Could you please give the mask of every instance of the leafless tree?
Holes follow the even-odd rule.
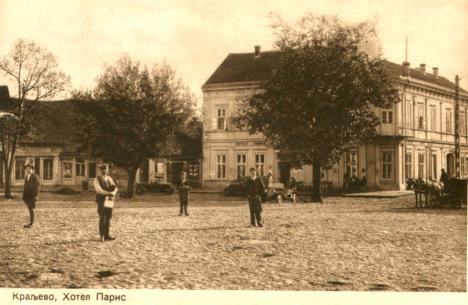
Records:
[[[0,59],[0,72],[2,72],[16,85],[16,99],[11,99],[6,107],[10,113],[14,114],[19,120],[19,126],[13,134],[0,134],[0,138],[2,146],[2,159],[4,163],[5,173],[5,197],[11,197],[11,176],[14,162],[14,158],[19,140],[22,136],[26,135],[31,125],[32,114],[35,104],[42,100],[49,100],[66,91],[70,84],[70,78],[59,69],[57,61],[54,55],[47,50],[33,42],[21,39],[13,46],[10,53]]]

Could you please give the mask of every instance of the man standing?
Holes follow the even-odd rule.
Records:
[[[25,165],[25,177],[23,193],[23,199],[28,208],[30,218],[30,222],[28,225],[24,225],[24,228],[31,228],[33,224],[34,220],[34,211],[38,197],[39,190],[40,184],[38,176],[34,172],[34,166],[29,164]]]
[[[253,226],[257,226],[262,227],[261,216],[262,209],[261,198],[265,191],[265,188],[261,179],[257,175],[257,170],[254,168],[250,168],[250,176],[246,182],[246,193],[248,200],[250,214],[251,224]]]
[[[448,174],[444,171],[446,170],[442,169],[441,170],[440,182],[444,183],[444,185],[448,182],[449,178],[448,180]]]
[[[190,186],[186,178],[187,174],[183,170],[181,173],[181,178],[179,182],[177,187],[179,192],[180,210],[179,216],[183,216],[185,213],[185,216],[189,216],[188,211],[187,212],[188,206],[189,194]]]
[[[106,196],[107,198],[107,202],[111,202],[115,196],[118,190],[113,180],[108,174],[108,169],[106,164],[99,165],[100,173],[94,180],[94,188],[96,192],[96,201],[98,206],[97,209],[99,217],[99,229],[100,237],[101,241],[110,241],[116,239],[109,235],[110,225],[110,221],[112,214],[113,207],[105,204],[106,202]]]

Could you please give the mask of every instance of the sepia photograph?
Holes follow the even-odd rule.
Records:
[[[467,0],[317,0],[273,1],[253,0],[136,0],[69,0],[0,0],[0,304],[381,304],[467,304],[468,94],[468,4]]]

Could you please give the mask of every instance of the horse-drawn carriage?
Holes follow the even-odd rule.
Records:
[[[445,183],[420,178],[418,179],[407,179],[407,189],[410,189],[414,190],[416,199],[416,207],[439,207],[446,206],[452,208],[460,208],[463,204],[467,205],[467,188],[468,180],[466,179],[451,178]]]

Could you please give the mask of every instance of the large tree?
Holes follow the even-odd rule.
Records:
[[[36,103],[42,100],[49,100],[64,92],[69,87],[70,81],[69,77],[60,70],[55,56],[50,52],[33,42],[24,40],[19,40],[13,47],[10,53],[0,59],[0,70],[16,87],[14,91],[17,95],[6,105],[2,105],[3,109],[15,115],[19,120],[17,128],[6,133],[0,133],[0,139],[2,146],[2,159],[4,163],[5,173],[5,197],[11,197],[11,176],[14,163],[14,158],[20,138],[26,136],[31,128],[34,117],[34,110]]]
[[[132,61],[128,56],[124,56],[113,66],[107,67],[102,75],[98,78],[96,86],[92,92],[75,93],[75,97],[78,101],[79,125],[79,134],[78,139],[83,149],[95,157],[105,160],[125,169],[128,175],[127,196],[132,198],[137,169],[149,158],[154,158],[165,154],[175,138],[175,131],[183,129],[185,125],[193,115],[193,97],[174,72],[167,64],[155,65],[151,70],[137,62]]]
[[[368,23],[345,25],[336,18],[309,16],[304,17],[296,26],[280,22],[275,26],[277,37],[276,45],[282,52],[282,56],[270,78],[262,82],[257,93],[245,100],[244,110],[235,121],[239,127],[247,128],[251,133],[261,132],[272,145],[280,150],[280,157],[300,166],[307,164],[313,166],[313,189],[312,201],[321,203],[320,184],[322,167],[332,165],[340,159],[347,145],[354,141],[371,140],[376,134],[376,127],[379,123],[374,109],[397,101],[398,95],[391,78],[386,71],[380,56],[370,57],[364,47],[375,33],[372,26]]]

